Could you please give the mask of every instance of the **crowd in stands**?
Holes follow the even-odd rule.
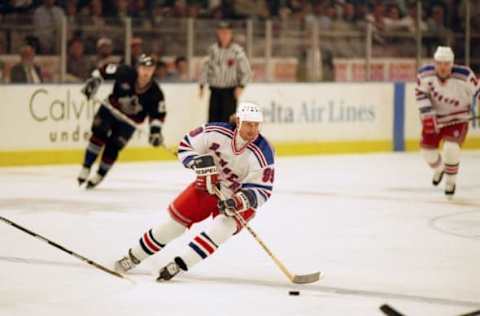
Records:
[[[223,19],[238,19],[255,18],[264,19],[277,17],[301,21],[317,18],[321,20],[324,27],[329,28],[335,27],[337,21],[352,23],[362,23],[366,19],[372,19],[377,27],[381,29],[411,28],[415,18],[412,8],[417,2],[413,0],[257,0],[56,0],[7,0],[0,4],[0,20],[17,15],[30,14],[34,16],[35,24],[44,28],[56,22],[63,15],[89,25],[102,26],[106,23],[121,23],[121,18],[128,17],[136,18],[144,25],[154,26],[156,22],[164,18],[186,18],[184,17]],[[439,24],[453,31],[462,31],[465,26],[465,0],[421,0],[424,11],[422,28],[426,30],[430,27],[437,28]],[[477,18],[480,14],[480,2],[471,0],[472,20],[474,29],[480,30],[480,22]],[[102,19],[109,18],[108,22]]]
[[[178,24],[169,25],[165,22],[185,17],[235,20],[252,19],[256,20],[275,19],[279,24],[274,30],[277,34],[283,30],[306,29],[309,21],[317,20],[321,31],[365,31],[367,23],[371,23],[376,32],[374,38],[374,55],[402,57],[415,55],[416,46],[408,41],[389,38],[386,32],[415,32],[418,26],[427,35],[425,42],[425,55],[431,55],[431,50],[439,44],[444,44],[454,32],[465,32],[465,4],[467,0],[422,0],[422,14],[420,25],[417,25],[417,1],[406,0],[201,0],[8,0],[0,3],[0,54],[19,54],[23,57],[27,47],[33,48],[34,53],[41,55],[58,55],[60,50],[58,27],[64,16],[72,27],[68,30],[68,60],[67,71],[71,78],[84,79],[93,68],[113,60],[119,63],[125,47],[123,29],[116,33],[110,29],[106,33],[99,30],[124,24],[124,17],[131,17],[134,29],[140,33],[131,42],[132,61],[145,49],[160,56],[185,54],[185,39],[175,35],[163,38],[144,37],[140,31],[174,29],[178,28]],[[323,50],[337,57],[353,57],[352,52],[364,51],[364,39],[353,41],[333,38],[322,42]],[[183,75],[177,76],[178,69],[187,64],[182,56],[169,66],[163,60],[159,62],[159,72],[164,79],[185,80]],[[480,32],[480,1],[470,1],[472,33]],[[453,44],[458,55],[463,55],[463,42],[456,46],[450,37],[449,44]],[[30,31],[21,27],[12,34],[12,25],[31,26]],[[0,79],[6,75],[0,60]],[[169,47],[179,47],[173,54],[168,51]],[[475,44],[478,40],[473,42],[472,52],[479,52]],[[163,76],[163,66],[168,68]]]

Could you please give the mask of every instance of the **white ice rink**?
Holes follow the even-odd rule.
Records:
[[[377,307],[386,302],[406,315],[457,315],[480,309],[480,151],[463,152],[456,195],[452,202],[445,200],[442,188],[432,188],[430,172],[418,154],[383,154],[281,158],[277,159],[276,184],[272,198],[257,214],[251,225],[291,271],[298,273],[325,271],[325,279],[310,285],[291,285],[248,233],[244,231],[223,245],[215,255],[169,283],[157,284],[151,274],[171,259],[203,225],[197,226],[183,238],[172,243],[161,253],[145,262],[131,277],[135,283],[112,277],[0,221],[0,316],[29,316],[92,315],[96,316],[215,315],[383,315]],[[145,230],[166,218],[166,206],[194,176],[177,162],[117,164],[105,181],[94,192],[77,188],[75,181],[79,166],[13,168],[0,168],[0,214],[77,252],[107,265],[127,252]],[[287,295],[293,288],[302,291],[299,297]]]

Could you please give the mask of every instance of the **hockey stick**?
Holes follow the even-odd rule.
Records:
[[[139,129],[138,123],[137,123],[120,111],[110,104],[106,98],[103,102],[97,99],[95,99],[95,101],[106,107],[111,113],[119,119],[125,122],[135,129]],[[161,147],[176,157],[177,157],[177,153],[176,151],[166,147],[163,143]]]
[[[4,217],[0,216],[0,220],[36,238],[45,242],[78,259],[94,267],[112,275],[120,278],[128,280],[124,276],[117,272],[109,269],[95,262],[64,247],[55,242],[52,241],[28,229],[23,227],[8,219]]]
[[[480,119],[480,116],[474,116],[467,119],[469,120],[466,121],[455,121],[442,124],[438,124],[440,128],[441,128],[454,125],[463,123],[467,123],[475,120]]]
[[[239,213],[235,211],[234,214],[235,218],[241,223],[242,227],[245,227],[248,231],[270,257],[274,262],[277,266],[292,283],[303,284],[312,283],[317,281],[324,276],[322,272],[317,272],[309,274],[297,275],[299,274],[292,274],[285,266],[272,252],[258,235],[248,224],[245,220]],[[224,195],[215,185],[214,190],[217,197],[222,200],[226,200]]]
[[[379,308],[385,315],[390,316],[404,316],[404,314],[402,314],[398,311],[389,305],[388,304],[384,304],[379,307]]]

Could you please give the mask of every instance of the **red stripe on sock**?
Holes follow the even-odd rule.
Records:
[[[145,232],[143,239],[149,248],[154,252],[157,252],[161,249],[155,245],[150,239],[147,232],[146,234]]]
[[[194,241],[201,245],[201,246],[211,254],[214,252],[214,248],[213,248],[206,242],[198,236],[194,238]]]

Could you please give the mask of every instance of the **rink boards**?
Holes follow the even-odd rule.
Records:
[[[255,101],[263,107],[265,120],[262,132],[274,145],[279,155],[317,154],[324,153],[356,153],[360,152],[413,150],[417,148],[420,126],[413,93],[414,83],[300,83],[276,84],[258,83],[249,85],[242,96],[242,100]],[[1,104],[0,111],[0,165],[48,164],[57,163],[76,163],[80,161],[90,133],[91,121],[100,101],[111,91],[111,84],[104,84],[99,91],[97,100],[87,102],[80,92],[82,86],[77,84],[45,85],[0,85]],[[174,148],[183,134],[204,123],[207,116],[208,95],[201,100],[198,96],[198,86],[194,84],[163,84],[162,88],[165,94],[168,114],[163,131],[167,147]],[[151,148],[148,144],[148,124],[143,124],[137,131],[128,147],[121,155],[123,161],[175,159],[169,150]],[[480,148],[480,129],[473,124],[465,147]]]

